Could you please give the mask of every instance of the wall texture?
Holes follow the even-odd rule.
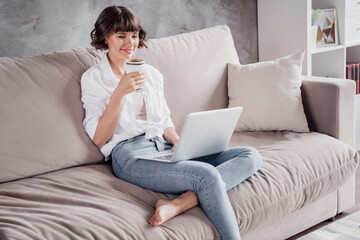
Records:
[[[256,0],[0,0],[0,57],[10,57],[34,55],[52,51],[56,51],[88,46],[90,45],[90,34],[97,17],[104,8],[110,5],[121,5],[128,6],[139,18],[147,32],[148,39],[162,37],[192,31],[223,24],[229,25],[232,33],[241,63],[245,64],[257,61],[257,43]]]

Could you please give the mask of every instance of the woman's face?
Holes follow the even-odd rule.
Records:
[[[114,56],[125,60],[131,58],[135,52],[139,44],[139,32],[116,32],[109,34],[105,39],[105,43],[109,44],[108,45],[109,53]]]

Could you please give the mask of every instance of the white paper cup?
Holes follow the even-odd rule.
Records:
[[[128,74],[134,72],[141,71],[145,71],[145,61],[141,59],[127,59],[125,67],[127,75]],[[143,88],[138,88],[137,91],[141,90]]]

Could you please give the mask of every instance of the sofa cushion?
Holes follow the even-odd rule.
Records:
[[[263,159],[263,164],[260,170],[253,176],[230,191],[229,196],[237,215],[241,231],[246,232],[263,224],[269,224],[274,221],[292,213],[337,189],[352,177],[357,168],[360,158],[358,153],[352,148],[346,144],[330,136],[314,132],[306,133],[282,132],[236,132],[232,137],[229,146],[249,145],[258,149]]]
[[[100,59],[100,52],[90,49],[78,49],[67,51],[45,54],[38,56],[18,58],[0,58],[0,167],[0,182],[8,181],[41,173],[82,164],[99,162],[104,158],[86,134],[82,125],[84,113],[80,99],[80,79],[83,72]]]
[[[147,42],[148,48],[139,49],[135,54],[135,57],[145,59],[146,62],[159,70],[164,75],[164,85],[165,97],[171,111],[171,116],[175,126],[180,133],[183,124],[188,113],[193,112],[224,108],[228,107],[227,80],[227,62],[239,64],[238,56],[234,44],[229,27],[225,25],[209,28],[201,30],[158,39],[152,39]]]
[[[219,239],[219,235],[200,207],[196,207],[170,220],[159,227],[152,227],[145,222],[153,213],[156,202],[159,198],[172,199],[178,195],[156,193],[115,178],[109,163],[71,168],[0,185],[0,239],[12,238],[17,239],[159,239],[212,239]],[[359,159],[354,150],[343,143],[326,135],[315,133],[300,134],[287,132],[249,133],[233,134],[230,146],[247,145],[256,147],[262,155],[264,161],[260,170],[251,177],[228,192],[232,204],[236,212],[242,234],[261,225],[281,218],[336,190],[355,172]]]
[[[244,110],[236,127],[236,131],[261,131],[284,130],[298,132],[309,132],[308,124],[303,108],[301,94],[301,73],[304,51],[299,51],[291,55],[271,61],[257,63],[245,65],[239,65],[229,64],[228,69],[229,107],[243,106]]]

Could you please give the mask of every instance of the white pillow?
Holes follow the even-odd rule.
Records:
[[[300,88],[302,83],[301,79],[302,63],[305,51],[299,51],[294,54],[271,61],[262,62],[245,65],[228,64],[228,83],[229,107],[243,106],[244,108],[239,121],[236,127],[235,131],[271,131],[276,130],[280,131],[309,132],[307,120],[303,108]]]

